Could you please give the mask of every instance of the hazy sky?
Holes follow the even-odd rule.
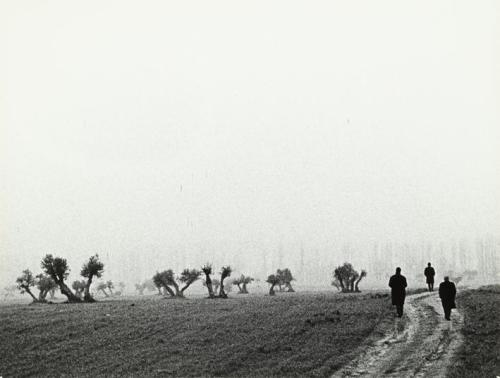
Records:
[[[150,269],[167,268],[171,262],[199,265],[198,252],[204,251],[203,260],[222,252],[233,264],[244,264],[255,250],[275,251],[278,246],[320,246],[330,243],[436,239],[500,234],[500,1],[487,1],[233,1],[0,1],[0,284],[11,282],[25,266],[39,271],[39,259],[46,253],[67,256],[75,274],[85,258],[97,252],[104,256],[111,272],[132,268],[135,254],[147,259]]]

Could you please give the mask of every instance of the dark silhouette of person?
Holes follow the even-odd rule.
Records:
[[[445,319],[449,321],[451,314],[451,310],[456,307],[455,301],[456,293],[456,287],[454,283],[450,281],[448,276],[444,276],[444,282],[441,283],[439,287],[439,296],[441,299],[445,315]]]
[[[397,266],[396,270],[396,274],[390,277],[389,283],[389,287],[391,287],[391,292],[392,304],[396,306],[397,312],[398,317],[402,317],[403,313],[403,309],[406,293],[407,282],[405,277],[401,273],[401,268]]]
[[[424,271],[424,274],[426,278],[426,282],[428,286],[428,290],[431,292],[433,291],[434,283],[435,270],[434,269],[431,265],[430,261]]]

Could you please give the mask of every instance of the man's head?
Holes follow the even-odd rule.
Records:
[[[428,267],[431,267],[431,263],[429,261],[428,263]]]
[[[401,269],[402,268],[398,267],[396,269],[396,274],[400,274],[401,273]]]
[[[447,282],[449,281],[449,276],[444,276],[444,281]]]

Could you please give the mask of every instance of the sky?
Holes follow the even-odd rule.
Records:
[[[47,253],[66,257],[75,275],[87,257],[98,252],[106,262],[108,277],[139,279],[160,268],[198,266],[207,260],[251,270],[262,258],[285,263],[298,258],[298,251],[325,250],[347,243],[367,245],[376,241],[432,241],[500,235],[500,25],[499,1],[250,1],[107,1],[1,0],[0,9],[0,285],[10,284],[25,267],[39,272],[39,260]]]

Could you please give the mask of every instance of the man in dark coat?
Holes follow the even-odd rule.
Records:
[[[430,261],[426,269],[425,267],[424,274],[426,278],[426,282],[428,286],[428,290],[431,292],[433,291],[434,283],[435,270],[434,269],[431,265]]]
[[[449,281],[449,276],[444,276],[444,282],[441,283],[439,287],[439,296],[441,299],[445,315],[445,319],[449,321],[450,320],[451,310],[456,307],[455,301],[456,293],[456,288],[454,283]]]
[[[396,306],[397,312],[398,317],[402,317],[403,313],[403,309],[406,293],[407,282],[405,277],[401,273],[401,268],[397,267],[396,270],[396,274],[390,277],[389,285],[391,288],[391,292],[392,304]]]

